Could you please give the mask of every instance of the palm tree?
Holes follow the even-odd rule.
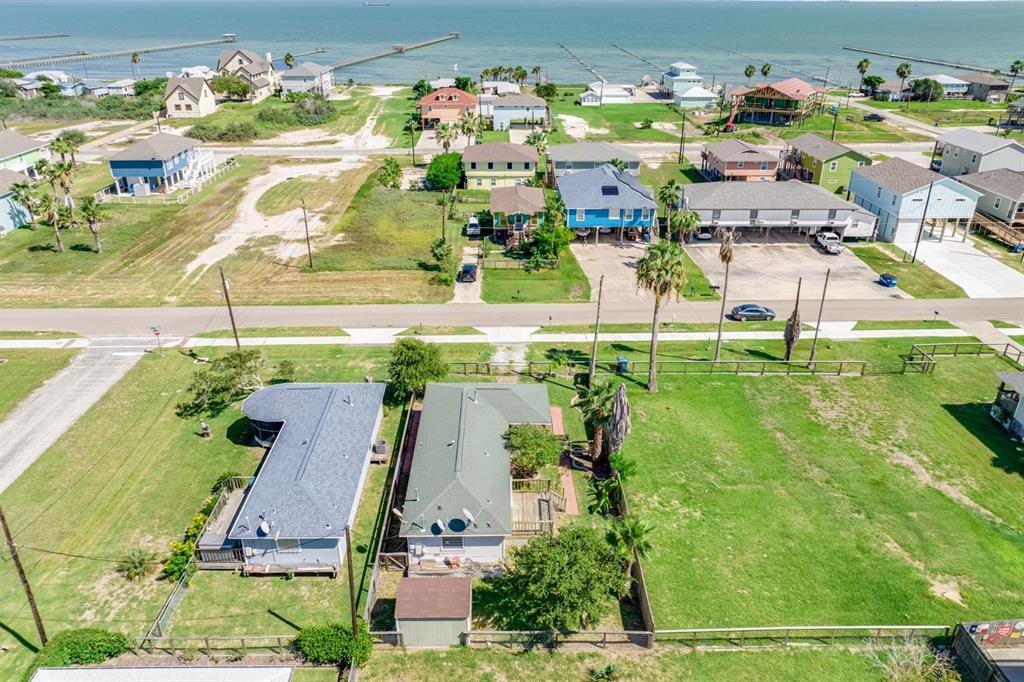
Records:
[[[626,560],[626,575],[628,579],[631,574],[633,565],[637,558],[646,558],[652,549],[652,544],[649,539],[652,528],[638,517],[631,514],[614,520],[609,530],[607,539],[611,545],[622,558]]]
[[[677,234],[681,235],[680,241],[685,241],[685,234],[696,231],[700,224],[700,215],[693,211],[679,211],[673,215],[672,228]]]
[[[516,82],[522,87],[529,74],[526,69],[521,66],[516,66],[513,71],[513,77]]]
[[[75,129],[65,129],[56,137],[65,144],[66,152],[70,157],[72,165],[76,164],[76,155],[80,148],[88,139],[83,131]]]
[[[72,187],[74,179],[73,175],[74,169],[70,162],[62,161],[51,165],[54,169],[55,176],[58,184],[61,186],[64,197],[64,202],[65,206],[72,210],[75,208],[73,197],[71,195]]]
[[[664,240],[648,247],[644,256],[636,262],[636,280],[638,288],[643,288],[652,292],[655,296],[652,326],[649,365],[648,388],[650,392],[657,392],[656,362],[660,307],[664,297],[674,297],[677,301],[684,291],[687,279],[683,249],[678,243]]]
[[[140,77],[140,71],[138,65],[141,61],[141,55],[137,52],[133,52],[131,55],[131,60],[133,75],[137,81]]]
[[[543,71],[542,67],[540,65],[536,65],[532,67],[530,73],[536,78],[536,84],[539,85],[540,83],[540,77]]]
[[[725,229],[720,227],[716,234],[721,240],[719,255],[720,261],[725,265],[725,272],[724,281],[722,289],[722,298],[716,345],[714,359],[716,362],[720,360],[720,355],[724,317],[724,312],[726,304],[730,266],[733,259],[734,253],[735,229],[731,228]]]
[[[587,507],[588,513],[603,516],[608,516],[613,512],[620,487],[618,479],[614,478],[603,479],[591,478],[588,485],[588,503]]]
[[[791,361],[792,353],[799,340],[801,331],[801,320],[799,311],[800,293],[803,278],[799,278],[797,294],[794,309],[787,321],[784,333],[784,341],[786,348],[784,360]]]
[[[155,554],[144,552],[140,550],[134,550],[128,554],[123,556],[118,562],[117,571],[123,575],[128,580],[133,582],[139,580],[154,569],[157,563]]]
[[[23,181],[12,184],[13,199],[15,203],[25,208],[29,215],[30,225],[30,229],[33,231],[37,230],[36,213],[38,209],[39,196],[34,187],[27,181]]]
[[[589,426],[592,432],[591,457],[595,467],[601,462],[605,461],[608,457],[604,453],[605,429],[611,417],[615,395],[615,390],[610,381],[602,381],[595,379],[577,395],[573,399],[573,404],[581,411],[585,424]]]
[[[295,62],[295,57],[289,52],[284,55],[283,59],[284,63],[289,69],[293,67]]]
[[[548,144],[546,132],[536,130],[529,133],[525,139],[525,144],[535,147],[539,157],[544,157],[548,151]],[[545,162],[543,171],[544,175],[544,182],[547,183],[547,165]]]
[[[616,390],[608,426],[608,442],[611,453],[620,452],[626,438],[631,430],[631,406],[628,399],[627,389],[624,383],[620,383]]]
[[[459,117],[457,124],[458,131],[468,138],[470,145],[474,143],[482,128],[482,120],[474,114],[470,112],[466,112]]]
[[[49,146],[51,152],[59,153],[61,162],[65,162],[67,154],[70,152],[70,147],[67,141],[58,135],[57,137],[52,140]]]
[[[1015,83],[1016,78],[1024,71],[1024,60],[1020,60],[1018,59],[1013,62],[1009,68],[1009,72],[1011,75],[1011,81],[1008,90],[1008,94],[1012,93]]]
[[[50,224],[54,231],[56,246],[59,253],[64,253],[64,247],[60,233],[60,205],[53,194],[44,194],[40,197],[39,204],[39,212],[46,217],[46,221]]]
[[[448,153],[452,144],[456,139],[458,134],[458,130],[452,123],[438,123],[435,129],[435,140],[442,145],[445,153]]]
[[[38,176],[44,179],[50,185],[52,193],[56,196],[57,188],[57,175],[53,165],[45,159],[40,159],[35,163],[34,168]]]
[[[866,75],[871,65],[871,61],[866,58],[862,58],[857,64],[856,68],[860,75],[860,80],[859,89],[863,89],[863,82]]]
[[[763,63],[760,69],[761,75],[767,80],[772,69],[772,65],[769,63]]]
[[[413,166],[416,166],[415,157],[416,132],[421,128],[421,122],[420,115],[415,111],[410,114],[407,126],[410,134],[410,138],[412,159]]]
[[[658,190],[658,200],[665,206],[666,212],[666,225],[670,231],[672,228],[673,209],[679,201],[680,189],[680,185],[675,178],[671,178]]]
[[[102,245],[99,233],[99,223],[102,216],[100,205],[93,195],[87,195],[81,198],[79,205],[80,211],[94,237],[95,249],[97,253],[102,253]],[[389,158],[388,161],[394,161]]]
[[[621,173],[626,171],[627,166],[626,162],[618,158],[613,158],[607,163]]]
[[[756,69],[753,64],[748,64],[744,70],[744,74],[746,77],[749,85],[751,78],[756,74]]]
[[[901,80],[899,95],[901,99],[903,97],[904,85],[906,80],[912,73],[912,67],[909,63],[903,62],[898,65],[896,69],[896,74]]]

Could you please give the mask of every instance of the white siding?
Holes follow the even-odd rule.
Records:
[[[417,562],[422,559],[431,559],[438,562],[442,562],[448,557],[457,557],[464,560],[469,559],[483,563],[496,563],[504,560],[504,536],[463,536],[463,546],[462,550],[452,549],[442,549],[441,537],[437,536],[419,537],[408,536],[409,552],[412,561]]]

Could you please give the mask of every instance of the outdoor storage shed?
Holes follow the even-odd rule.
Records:
[[[437,647],[458,645],[462,643],[462,634],[470,632],[472,605],[472,579],[468,577],[434,577],[414,578],[406,577],[400,581],[395,611],[396,629],[402,633],[403,643],[406,647]]]

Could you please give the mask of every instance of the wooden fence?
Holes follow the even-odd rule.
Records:
[[[532,264],[528,261],[515,259],[494,259],[480,258],[477,262],[478,267],[483,270],[490,269],[525,269],[533,265],[540,267],[538,268],[553,269],[559,267],[560,263],[560,259],[543,260]]]
[[[487,647],[498,646],[508,648],[527,649],[539,647],[552,648],[567,645],[590,645],[602,648],[617,645],[628,645],[646,648],[653,646],[654,633],[647,631],[581,631],[573,630],[551,631],[513,631],[481,630],[464,633],[462,638],[464,645],[474,647]]]
[[[134,653],[138,655],[144,653],[148,655],[166,655],[175,656],[182,652],[197,652],[209,655],[220,653],[271,653],[281,655],[294,654],[294,635],[255,636],[243,635],[232,637],[145,637],[132,639]]]
[[[835,625],[831,626],[786,626],[657,630],[655,635],[656,643],[678,645],[697,650],[738,649],[749,649],[794,646],[823,646],[842,645],[869,640],[949,637],[951,627],[942,625]]]
[[[234,158],[230,158],[224,163],[216,167],[212,173],[199,179],[193,186],[169,193],[157,193],[142,197],[137,197],[132,194],[117,194],[114,183],[105,187],[94,194],[97,201],[103,203],[135,204],[150,205],[182,204],[200,191],[215,179],[235,167],[237,163]]]
[[[932,372],[939,357],[982,356],[990,356],[1003,357],[1019,365],[1024,363],[1024,353],[1013,344],[994,345],[981,342],[944,342],[940,343],[914,344],[904,359],[903,374],[909,369],[925,374]]]
[[[870,373],[884,373],[879,371],[869,371],[869,363],[861,360],[818,360],[811,362],[804,360],[660,360],[655,363],[658,374],[722,374],[752,376],[811,376],[815,375],[834,376],[864,376]],[[491,376],[526,375],[540,378],[573,371],[578,367],[582,371],[587,361],[581,357],[581,361],[563,364],[550,361],[491,362],[487,361],[453,361],[448,363],[450,374]],[[620,371],[618,362],[604,360],[595,363],[595,372],[602,374],[630,374],[647,375],[651,362],[644,360],[626,360],[625,371]],[[900,373],[899,364],[894,364],[885,372]]]
[[[656,626],[643,571],[641,558],[636,555],[631,570],[631,576],[633,580],[632,586],[645,628],[652,632],[656,632]],[[629,514],[628,501],[626,497],[622,479],[618,471],[613,471],[613,476],[618,480],[618,495],[617,504],[620,515],[625,516]],[[650,645],[654,645],[652,639]]]
[[[228,503],[231,493],[248,487],[255,477],[247,477],[237,476],[226,479],[223,484],[216,502],[199,533],[197,539],[203,537],[211,523],[215,522]],[[204,564],[211,563],[219,563],[235,564],[244,563],[244,557],[241,549],[221,550],[202,550],[196,547],[193,556],[194,560],[199,568],[205,568]]]
[[[190,581],[195,569],[194,560],[190,559],[179,579],[175,584],[154,621],[147,632],[146,639],[153,638],[160,638],[166,631],[170,621],[177,607],[186,596]]]

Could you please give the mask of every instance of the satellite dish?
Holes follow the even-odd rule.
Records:
[[[438,519],[437,518],[436,523],[442,532],[446,531],[446,527],[442,520]]]
[[[471,523],[475,523],[475,519],[472,513],[471,513],[465,508],[463,508],[462,511],[464,515],[469,521]]]
[[[396,507],[391,510],[392,512],[397,518],[402,519],[403,515],[401,511]]]
[[[261,521],[259,528],[260,532],[265,535],[269,535],[270,531],[270,527],[267,521]]]

